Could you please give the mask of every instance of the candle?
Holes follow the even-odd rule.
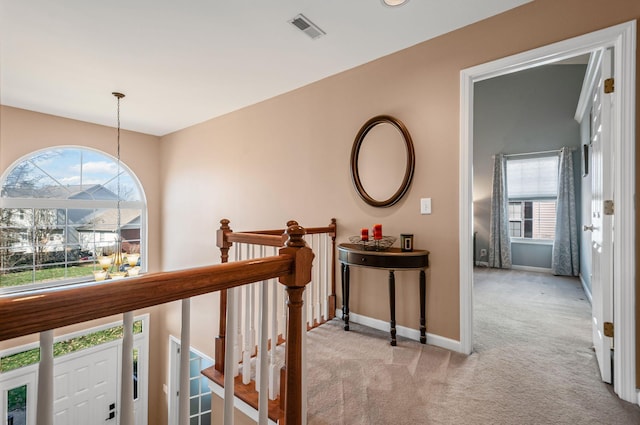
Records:
[[[368,241],[369,239],[369,233],[368,228],[362,228],[361,231],[361,240],[364,241]]]
[[[382,225],[380,224],[374,224],[373,229],[373,236],[375,240],[379,240],[382,239]]]

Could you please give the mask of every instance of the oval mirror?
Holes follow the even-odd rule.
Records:
[[[351,173],[353,182],[357,192],[367,204],[378,207],[389,207],[398,202],[406,192],[410,186],[414,170],[415,160],[415,153],[411,137],[404,124],[395,118],[387,115],[380,115],[369,120],[362,126],[355,139],[351,154]]]

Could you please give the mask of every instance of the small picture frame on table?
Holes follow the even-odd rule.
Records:
[[[414,251],[413,250],[413,234],[401,234],[401,251],[406,252]]]

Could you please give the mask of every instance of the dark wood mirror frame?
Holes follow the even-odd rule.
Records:
[[[390,207],[399,201],[410,187],[414,171],[415,163],[415,153],[413,143],[410,135],[407,129],[401,121],[389,115],[380,115],[370,119],[362,126],[357,135],[352,148],[351,157],[351,172],[352,180],[357,191],[360,196],[367,204],[377,207]],[[404,140],[407,158],[405,172],[402,182],[396,192],[389,198],[385,200],[377,200],[370,196],[365,189],[360,178],[358,167],[358,160],[361,148],[365,138],[371,129],[378,125],[387,123],[393,125],[401,134]]]

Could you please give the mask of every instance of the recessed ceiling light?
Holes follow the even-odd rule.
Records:
[[[408,0],[382,0],[383,4],[391,7],[400,6],[408,2]]]

